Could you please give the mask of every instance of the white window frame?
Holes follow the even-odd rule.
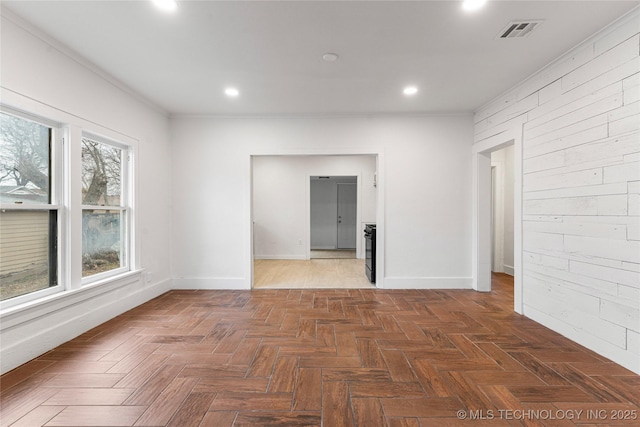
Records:
[[[63,203],[64,197],[64,175],[65,171],[63,162],[64,152],[64,141],[66,134],[66,129],[58,122],[2,105],[0,105],[0,112],[51,128],[50,153],[50,203],[46,204],[39,203],[21,204],[0,203],[0,210],[7,211],[35,211],[56,212],[56,284],[43,289],[0,301],[0,311],[59,293],[66,290],[66,281],[67,273],[63,259],[66,250],[67,222],[66,210]]]
[[[118,210],[123,213],[121,217],[124,223],[124,230],[121,230],[123,242],[121,261],[122,266],[118,268],[84,277],[81,280],[81,286],[93,284],[134,270],[135,264],[133,255],[133,238],[132,240],[133,218],[132,210],[133,200],[132,182],[133,172],[132,168],[134,148],[130,145],[97,134],[89,131],[82,131],[81,145],[84,138],[122,150],[121,167],[121,201],[120,206],[111,205],[105,206],[88,205],[82,204],[79,209],[83,212],[86,210],[107,210],[111,211]],[[78,261],[82,264],[82,258]],[[82,223],[78,226],[82,227]]]
[[[136,210],[137,184],[137,155],[140,141],[136,138],[41,103],[8,93],[4,103],[0,103],[0,111],[52,127],[52,151],[51,205],[41,204],[0,206],[13,209],[32,210],[57,210],[57,286],[47,288],[0,302],[0,317],[13,316],[19,313],[31,313],[27,317],[40,315],[66,305],[90,295],[109,291],[128,283],[131,278],[140,274],[140,246]],[[123,170],[127,184],[123,186],[123,203],[126,196],[126,229],[125,244],[127,268],[120,268],[82,278],[82,222],[81,143],[84,136],[124,149],[128,154]]]

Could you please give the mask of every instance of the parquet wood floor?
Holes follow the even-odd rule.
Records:
[[[456,289],[447,291],[351,289],[327,290],[172,291],[125,313],[1,377],[1,426],[330,426],[549,426],[640,425],[640,377],[512,311],[513,290],[507,275],[494,276],[494,289],[490,294]]]

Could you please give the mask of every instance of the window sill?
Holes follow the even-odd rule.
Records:
[[[128,271],[119,275],[107,278],[85,285],[80,288],[71,290],[64,291],[32,301],[5,309],[0,312],[0,331],[11,328],[15,326],[44,316],[67,307],[115,290],[121,287],[140,282],[144,270],[140,270]]]

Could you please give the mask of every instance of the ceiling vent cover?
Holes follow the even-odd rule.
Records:
[[[540,20],[529,20],[527,21],[513,21],[508,24],[499,34],[497,38],[503,39],[518,38],[526,37],[537,27],[544,21]]]

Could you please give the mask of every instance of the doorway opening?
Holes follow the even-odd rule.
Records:
[[[310,192],[310,259],[356,259],[356,252],[358,231],[357,222],[357,207],[358,193],[357,176],[311,176],[309,184]]]
[[[514,276],[514,146],[510,145],[499,150],[491,152],[492,206],[492,251],[491,272]]]
[[[250,267],[252,288],[284,288],[288,289],[311,288],[375,288],[366,275],[364,225],[377,222],[383,228],[383,199],[380,154],[367,154],[350,153],[341,155],[313,154],[251,155],[251,186],[249,202],[251,215],[250,230]],[[339,255],[320,256],[316,253],[312,254],[311,234],[311,193],[312,177],[318,178],[324,176],[337,179],[333,203],[334,223],[333,242],[321,247],[314,245],[314,249],[338,251]],[[382,285],[384,251],[380,249],[376,258],[379,268],[376,275]],[[345,226],[339,231],[338,215]],[[384,244],[382,236],[376,245],[382,248]],[[338,204],[338,191],[342,201]]]
[[[516,125],[511,129],[474,145],[473,154],[474,177],[473,200],[474,219],[473,228],[473,289],[483,292],[491,292],[492,277],[496,275],[511,275],[514,288],[514,311],[523,314],[522,253],[522,134],[522,125]],[[511,217],[508,224],[505,223],[505,217]]]

